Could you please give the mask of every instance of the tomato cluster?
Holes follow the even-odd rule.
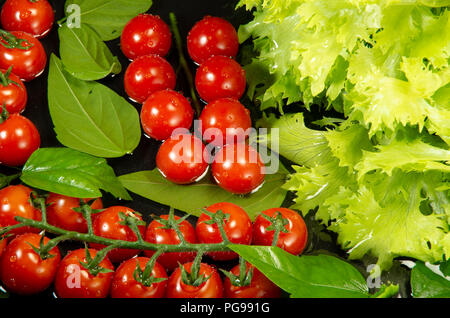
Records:
[[[164,297],[181,298],[203,297],[207,298],[234,297],[280,297],[281,290],[250,264],[241,262],[222,276],[217,266],[202,262],[198,254],[192,251],[166,252],[144,251],[145,256],[138,256],[142,251],[138,249],[108,248],[98,243],[90,243],[88,248],[69,251],[63,258],[57,245],[46,249],[49,238],[37,233],[35,229],[24,227],[11,231],[10,237],[0,240],[0,279],[6,290],[20,294],[34,294],[46,290],[53,284],[56,296],[63,298],[103,298],[108,296],[120,298],[159,298]],[[113,206],[103,209],[101,199],[79,199],[51,193],[46,198],[48,223],[66,230],[87,233],[88,227],[82,209],[90,209],[93,234],[105,238],[133,242],[140,239],[132,229],[133,224],[139,232],[142,239],[152,244],[178,245],[181,241],[193,244],[201,243],[210,244],[223,242],[224,234],[230,243],[240,244],[276,245],[295,255],[302,253],[307,241],[307,228],[301,216],[295,211],[283,208],[276,208],[263,211],[253,223],[243,208],[228,202],[216,203],[204,209],[195,226],[172,213],[155,217],[147,226],[139,213],[125,206]],[[41,220],[41,210],[35,207],[30,199],[31,189],[22,185],[10,185],[0,191],[0,224],[5,227],[17,224],[14,218],[20,216],[37,220]],[[214,251],[207,254],[214,261],[237,260],[238,255],[230,251]],[[281,226],[277,242],[273,242],[277,221]]]

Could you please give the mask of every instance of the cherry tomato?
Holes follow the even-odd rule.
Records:
[[[263,274],[256,268],[250,264],[247,263],[247,272],[253,267],[253,273],[250,285],[244,286],[237,286],[233,285],[228,277],[225,278],[224,283],[224,290],[225,298],[277,298],[281,297],[281,290],[278,286],[273,283]],[[232,268],[230,272],[238,277],[240,276],[240,267],[241,266],[237,265]]]
[[[158,169],[165,178],[177,184],[188,184],[199,180],[206,174],[208,167],[208,160],[205,160],[205,156],[207,156],[204,145],[200,139],[193,135],[189,134],[178,134],[167,139],[161,146],[158,151],[156,158],[156,164]]]
[[[147,56],[142,56],[134,60],[128,67],[125,74],[124,82],[125,90],[130,98],[131,99],[139,103],[144,103],[147,98],[154,92],[165,89],[174,89],[176,82],[176,75],[171,65],[163,58],[157,55],[145,55]]]
[[[39,41],[29,34],[21,31],[12,31],[11,33],[16,39],[25,40],[18,46],[22,48],[7,48],[6,46],[8,41],[4,38],[6,37],[0,35],[0,68],[7,69],[11,66],[13,66],[12,72],[24,81],[29,81],[39,76],[44,71],[47,61],[46,53],[42,45]]]
[[[156,220],[153,220],[149,225],[146,231],[145,240],[151,243],[175,245],[181,243],[177,234],[173,229],[164,228],[163,224]],[[167,269],[171,271],[177,267],[179,263],[183,264],[194,260],[195,256],[195,252],[167,252],[169,253],[164,253],[159,256],[157,261]],[[197,239],[194,227],[186,220],[185,220],[178,224],[180,230],[185,240],[190,243],[197,243]],[[154,251],[145,250],[145,256],[151,257],[154,253]],[[169,219],[169,215],[161,215],[160,217],[165,220]],[[181,218],[174,215],[174,220],[178,220]]]
[[[41,235],[33,233],[28,233],[18,236],[9,243],[0,260],[0,278],[4,286],[10,291],[18,294],[22,294],[26,295],[39,293],[47,289],[52,283],[58,268],[60,261],[60,253],[58,247],[55,247],[49,251],[50,257],[43,259],[36,253],[30,245],[30,244],[38,249],[40,245]],[[45,237],[44,244],[48,243],[49,239]]]
[[[222,98],[208,104],[203,110],[200,116],[202,131],[202,135],[205,142],[210,143],[215,146],[220,147],[229,143],[243,142],[248,136],[250,132],[248,130],[252,124],[249,110],[247,109],[237,100],[229,98]]]
[[[140,14],[129,21],[123,29],[121,37],[121,48],[125,56],[132,60],[140,56],[152,54],[163,56],[167,55],[168,51],[170,50],[172,38],[169,27],[158,15],[144,14]]]
[[[50,224],[70,231],[74,231],[84,233],[88,232],[87,223],[81,212],[74,211],[73,209],[79,207],[80,199],[66,196],[54,193],[50,193],[46,200],[47,208],[47,220]],[[102,209],[103,207],[102,201],[99,197],[91,205],[91,209]],[[91,215],[94,220],[98,213],[97,213]],[[82,199],[87,203],[91,199]]]
[[[38,149],[40,145],[40,135],[34,124],[26,118],[18,114],[13,114],[0,124],[0,163],[9,166],[17,166],[25,164],[25,163],[34,151]]]
[[[203,19],[196,23],[189,33],[187,39],[187,44],[188,52],[191,57],[196,63],[200,64],[213,55],[223,55],[235,58],[239,49],[239,41],[237,33],[232,24],[225,20],[218,17],[206,16]]]
[[[18,223],[15,219],[16,216],[37,220],[41,220],[41,211],[33,207],[30,202],[30,195],[32,191],[31,189],[23,185],[10,185],[0,190],[0,224],[7,226],[14,225]],[[40,230],[35,228],[27,227],[21,227],[8,232],[12,234],[22,234],[28,232],[38,233]]]
[[[307,243],[308,235],[306,224],[300,214],[293,210],[285,208],[272,208],[262,212],[262,213],[273,218],[279,212],[283,218],[288,222],[285,227],[288,232],[280,232],[277,246],[294,255],[298,255],[302,253]],[[261,245],[268,246],[272,245],[275,231],[273,230],[267,231],[266,229],[273,223],[260,215],[256,219],[253,225],[253,245]]]
[[[191,127],[194,114],[193,110],[188,100],[184,96],[177,92],[169,89],[165,90],[162,90],[152,93],[144,103],[141,112],[141,122],[145,133],[152,138],[159,140],[164,140],[168,139],[176,128],[183,128],[188,129]]]
[[[246,212],[240,207],[232,203],[222,202],[209,206],[206,210],[213,213],[220,211],[225,214],[228,214],[228,220],[224,220],[224,227],[225,233],[230,241],[235,244],[251,244],[252,236],[252,223]],[[211,244],[212,243],[219,243],[223,241],[222,237],[217,224],[208,224],[204,222],[211,220],[210,216],[204,213],[202,213],[197,222],[196,227],[196,232],[199,242]],[[215,260],[229,260],[239,257],[235,252],[211,252],[207,254]]]
[[[142,217],[133,210],[129,208],[121,206],[112,206],[100,213],[95,219],[93,223],[93,230],[95,235],[101,236],[106,238],[130,241],[136,241],[137,239],[136,235],[128,225],[119,224],[124,221],[119,215],[120,211],[141,221],[142,221]],[[114,249],[108,253],[109,259],[114,263],[118,263],[124,260],[132,257],[138,254],[140,250],[130,249]],[[94,243],[90,243],[91,247],[99,250],[105,247],[104,245]],[[145,225],[137,225],[142,236],[144,235],[145,229]]]
[[[54,22],[54,14],[53,9],[47,0],[7,0],[3,6],[1,13],[1,23],[4,29],[8,31],[22,31],[30,34],[37,38],[43,38],[51,29]]]
[[[117,269],[114,275],[111,288],[111,298],[163,298],[166,290],[167,280],[157,283],[153,283],[148,286],[146,286],[139,282],[134,277],[134,273],[138,262],[142,271],[144,271],[146,265],[150,258],[142,257],[136,257],[128,260],[122,263]],[[154,265],[152,272],[152,277],[159,278],[168,278],[167,274],[163,267],[157,261]]]
[[[195,78],[195,85],[198,93],[203,100],[207,102],[211,102],[220,98],[232,98],[237,99],[241,98],[245,90],[246,84],[245,72],[239,64],[231,58],[217,55],[218,56],[213,56],[201,64],[197,70]]]
[[[8,70],[1,69],[0,80],[0,111],[5,104],[7,112],[11,114],[16,113],[21,113],[25,109],[27,101],[27,92],[26,88],[20,78],[15,75]]]
[[[263,184],[265,177],[265,167],[258,152],[252,147],[243,143],[239,144],[230,144],[223,147],[217,154],[212,164],[212,174],[218,185],[229,192],[237,194],[246,194],[256,191]]]
[[[113,276],[114,267],[106,256],[97,266],[111,271],[104,273],[99,272],[95,277],[88,269],[86,269],[80,262],[86,263],[87,262],[85,249],[78,249],[68,253],[61,262],[55,278],[55,291],[58,297],[63,298],[106,298],[109,293]],[[89,249],[90,256],[93,260],[98,251],[94,249]]]
[[[199,276],[209,277],[208,280],[199,286],[188,285],[183,282],[181,276],[181,271],[179,267],[173,272],[169,278],[167,286],[166,295],[167,298],[223,298],[223,283],[217,271],[211,266],[205,263],[200,264]],[[189,274],[193,263],[190,262],[182,265],[186,270]]]

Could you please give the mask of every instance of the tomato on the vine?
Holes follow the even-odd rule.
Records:
[[[1,11],[1,23],[3,28],[8,31],[22,31],[30,34],[37,38],[43,38],[51,29],[54,22],[54,12],[52,7],[47,0],[7,0],[4,4]]]
[[[9,166],[17,166],[25,164],[25,163],[34,151],[38,149],[40,145],[40,135],[34,124],[28,119],[19,114],[10,114],[7,119],[0,123],[0,163]]]
[[[27,92],[26,88],[21,80],[15,74],[11,73],[12,69],[12,68],[6,70],[0,69],[0,110],[3,110],[3,105],[5,105],[7,112],[11,114],[16,113],[21,113],[25,109],[27,102]]]
[[[80,199],[66,196],[54,193],[50,193],[46,200],[47,208],[47,220],[50,224],[69,231],[75,231],[85,233],[88,231],[87,223],[81,212],[74,211],[74,208],[80,208]],[[98,197],[91,205],[91,209],[102,209],[103,207],[102,200]],[[92,214],[92,220],[99,214],[98,213]],[[90,201],[90,199],[82,199],[86,203]]]
[[[56,274],[60,260],[60,253],[58,247],[52,248],[43,260],[40,256],[32,247],[40,248],[41,235],[33,233],[26,233],[15,238],[9,243],[0,260],[0,278],[4,286],[8,290],[15,293],[27,295],[41,292],[47,289],[52,283]],[[44,236],[43,245],[47,244],[49,239]]]
[[[144,103],[147,98],[154,92],[165,89],[174,89],[176,84],[176,75],[171,65],[163,58],[157,55],[146,55],[137,58],[129,65],[125,73],[124,84],[125,90],[130,99],[139,103]]]
[[[157,15],[145,14],[140,14],[129,21],[124,28],[121,35],[121,49],[125,56],[132,60],[140,56],[152,54],[156,54],[164,57],[170,49],[172,40],[169,26]]]
[[[39,76],[44,71],[47,61],[46,53],[41,43],[30,34],[20,31],[11,31],[13,32],[0,31],[0,68],[7,69],[12,66],[12,72],[24,81],[29,81]]]
[[[194,112],[188,100],[181,94],[175,91],[168,89],[154,92],[147,98],[142,107],[140,116],[143,129],[148,136],[157,140],[165,140],[169,138],[174,130],[178,128],[183,128],[187,129],[191,128]]]
[[[200,64],[213,55],[222,55],[234,58],[237,54],[239,49],[239,41],[237,33],[232,24],[222,18],[209,16],[205,16],[204,18],[196,23],[190,31],[187,38],[187,44],[188,52],[191,57],[196,63]]]
[[[266,229],[276,221],[276,218],[281,216],[281,220],[285,226],[286,232],[282,231],[279,233],[279,237],[277,242],[277,246],[294,255],[298,255],[302,253],[306,245],[308,237],[308,233],[306,225],[300,214],[293,210],[285,208],[272,208],[262,212],[255,220],[253,227],[253,245],[260,245],[269,246],[273,243],[275,232],[275,230],[268,230]]]
[[[219,186],[232,193],[239,194],[245,194],[253,192],[261,187],[265,178],[265,166],[257,150],[246,144],[238,143],[224,146],[216,155],[212,164],[212,175]]]
[[[106,298],[109,293],[113,276],[114,268],[107,256],[93,269],[97,271],[92,273],[87,267],[88,260],[86,256],[86,249],[78,249],[70,252],[63,258],[57,271],[54,285],[56,294],[59,298]],[[89,254],[91,259],[94,259],[98,251],[94,249],[88,249]]]
[[[142,217],[132,209],[122,206],[111,206],[106,209],[97,216],[95,218],[93,225],[93,231],[95,235],[107,238],[128,241],[137,241],[137,236],[128,225],[123,224],[125,220],[124,221],[120,214],[122,213],[126,216],[134,218],[137,222],[142,223]],[[109,258],[113,263],[118,263],[139,254],[139,250],[133,249],[124,249],[116,248],[107,253]],[[99,250],[105,247],[104,245],[95,243],[90,243],[91,247]],[[145,225],[140,225],[139,223],[138,228],[143,237],[145,230]]]
[[[7,245],[7,239],[5,238],[0,238],[0,258]],[[1,229],[3,227],[1,226],[0,226]]]
[[[229,98],[240,99],[245,91],[246,84],[245,71],[236,61],[228,57],[218,55],[211,57],[202,63],[197,70],[195,78],[195,85],[198,93],[203,100],[207,102],[211,102],[220,98]]]
[[[145,238],[147,242],[159,244],[168,244],[175,245],[180,243],[179,237],[173,228],[168,228],[167,220],[169,220],[169,215],[162,215],[159,217],[163,220],[153,220],[149,225],[146,231]],[[167,269],[171,271],[177,267],[179,263],[183,264],[194,260],[195,256],[195,252],[168,252],[162,254],[158,257],[157,261]],[[186,242],[191,243],[197,243],[197,239],[194,228],[186,219],[181,222],[177,222],[178,227]],[[154,251],[146,250],[144,255],[151,257],[154,253]],[[174,215],[174,221],[180,220],[180,217]]]
[[[113,279],[111,289],[111,298],[163,298],[165,294],[168,276],[162,265],[161,266],[158,262],[154,263],[153,269],[151,273],[151,277],[144,277],[146,265],[150,260],[150,258],[142,257],[136,257],[123,262],[116,270]],[[141,275],[135,275],[138,263],[141,270]],[[152,279],[156,279],[159,281],[152,281]]]
[[[222,242],[223,239],[218,226],[217,223],[209,224],[213,214],[221,213],[223,217],[223,225],[227,238],[234,244],[250,244],[252,240],[252,222],[244,209],[232,203],[226,202],[219,202],[221,203],[216,203],[206,208],[210,215],[206,211],[202,213],[198,219],[196,226],[196,232],[199,242],[209,244]],[[215,260],[229,260],[237,258],[239,254],[229,251],[222,252],[211,252],[207,254]]]

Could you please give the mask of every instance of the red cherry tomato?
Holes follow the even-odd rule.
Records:
[[[100,213],[95,219],[93,223],[93,230],[95,235],[107,238],[129,241],[136,241],[137,239],[136,235],[129,226],[119,224],[123,221],[119,215],[120,211],[141,221],[142,221],[141,216],[135,213],[135,211],[129,208],[121,206],[112,206]],[[114,249],[108,253],[109,259],[115,264],[139,254],[139,250],[131,249]],[[105,247],[104,245],[94,243],[90,243],[91,247],[99,250]],[[139,225],[138,227],[141,234],[143,237],[145,230],[145,225]]]
[[[211,266],[205,263],[201,263],[199,272],[199,276],[209,277],[208,280],[199,286],[186,285],[181,278],[181,271],[179,267],[173,272],[169,278],[167,286],[166,295],[167,298],[223,298],[223,283],[217,271]],[[192,262],[190,262],[182,265],[189,273],[191,270]]]
[[[142,56],[134,60],[128,67],[125,74],[124,82],[125,90],[130,98],[131,99],[139,103],[144,103],[147,98],[155,91],[166,89],[174,89],[176,82],[176,75],[171,65],[163,58],[157,55],[145,55],[147,56]]]
[[[207,102],[211,102],[220,98],[232,98],[237,99],[241,98],[245,90],[246,84],[245,72],[239,64],[231,58],[223,56],[213,56],[201,64],[197,70],[195,78],[195,85],[198,93],[203,100]]]
[[[252,147],[242,143],[240,144],[230,144],[223,147],[217,154],[212,164],[212,174],[218,185],[229,192],[237,194],[245,194],[256,191],[263,184],[265,177],[265,167],[258,152]]]
[[[176,245],[180,243],[179,237],[175,231],[176,230],[164,228],[162,223],[154,219],[149,225],[146,231],[145,240],[151,243]],[[194,260],[195,256],[195,252],[168,252],[160,255],[157,260],[160,264],[164,266],[167,270],[172,271],[177,267],[179,263],[183,264]],[[183,220],[178,226],[185,240],[190,243],[197,243],[197,239],[194,228],[187,220]],[[151,257],[154,253],[154,251],[149,251],[145,250],[145,256]],[[162,219],[168,220],[169,216],[167,215],[160,215]],[[181,218],[177,216],[174,216],[175,221]]]
[[[158,151],[156,158],[156,164],[158,169],[165,178],[177,184],[188,184],[199,180],[206,174],[208,167],[208,160],[205,160],[205,147],[201,140],[195,136],[190,134],[178,134],[167,139],[161,146]]]
[[[206,16],[203,19],[196,23],[189,33],[187,39],[187,44],[188,52],[191,57],[196,63],[200,64],[213,55],[222,55],[234,58],[237,54],[239,49],[239,41],[237,33],[232,24],[225,20],[218,17]]]
[[[125,56],[132,60],[140,56],[155,54],[162,56],[166,55],[170,49],[172,39],[170,30],[167,24],[157,15],[145,14],[140,14],[129,21],[123,29],[121,37],[121,48]]]
[[[27,92],[26,88],[20,78],[15,75],[9,71],[1,69],[0,80],[0,110],[2,110],[4,104],[6,106],[6,110],[11,114],[16,113],[21,113],[25,109],[27,101]]]
[[[176,128],[183,128],[188,129],[191,127],[194,114],[193,110],[188,100],[184,96],[177,92],[169,89],[165,90],[162,90],[152,93],[144,103],[141,112],[141,122],[145,133],[152,138],[159,140],[164,140],[168,139]]]
[[[157,283],[153,283],[148,286],[146,286],[139,282],[134,277],[134,273],[138,262],[142,271],[144,271],[146,265],[150,258],[142,257],[136,257],[128,260],[122,263],[117,269],[114,275],[111,288],[111,298],[163,298],[166,290],[167,280]],[[152,277],[159,278],[168,278],[167,274],[163,267],[157,262],[154,265],[152,272]]]
[[[66,196],[54,193],[50,193],[46,200],[47,208],[47,220],[50,224],[70,231],[74,231],[84,233],[88,232],[87,223],[81,212],[74,211],[73,209],[79,207],[80,199]],[[99,197],[91,205],[91,209],[102,209],[103,207],[102,201]],[[92,215],[93,219],[99,214],[97,213]],[[87,203],[91,199],[82,199]]]
[[[52,283],[58,268],[60,261],[60,253],[58,247],[51,249],[49,253],[53,257],[49,257],[43,260],[33,249],[30,245],[39,248],[41,238],[40,234],[26,233],[15,238],[9,243],[0,260],[0,278],[4,286],[10,291],[19,294],[29,295],[38,293],[47,289]],[[48,244],[49,239],[44,237],[44,244]]]
[[[202,135],[205,142],[210,143],[215,146],[220,147],[229,143],[243,142],[248,137],[249,133],[248,129],[251,128],[252,124],[249,110],[247,109],[237,100],[229,98],[215,100],[215,101],[206,105],[200,116],[202,131]]]
[[[51,29],[54,22],[54,14],[53,9],[47,0],[7,0],[3,6],[1,12],[1,23],[4,29],[10,31],[22,31],[30,34],[37,38],[43,38]]]
[[[39,76],[44,71],[47,61],[46,53],[41,43],[31,35],[27,33],[19,31],[12,31],[11,34],[17,39],[26,40],[20,44],[21,48],[8,48],[4,46],[8,44],[4,36],[0,36],[0,68],[7,69],[11,66],[13,66],[12,72],[24,81],[29,81]]]
[[[85,249],[78,249],[68,253],[61,262],[57,272],[54,285],[57,296],[61,298],[106,298],[109,293],[113,276],[114,267],[106,256],[97,266],[109,270],[111,272],[103,273],[99,273],[95,276],[88,271],[80,262],[86,263],[87,262]],[[94,249],[89,249],[90,256],[93,260],[98,251]]]
[[[253,273],[250,285],[244,286],[237,286],[233,285],[228,277],[225,278],[224,283],[224,290],[225,298],[277,298],[281,297],[281,290],[278,286],[273,283],[263,274],[256,268],[251,265],[252,264],[247,264],[247,274],[251,267],[253,269]],[[239,277],[240,275],[240,266],[236,265],[230,272],[235,275]]]
[[[40,136],[38,131],[32,122],[26,118],[18,114],[11,114],[4,122],[0,123],[0,163],[9,166],[17,166],[25,164],[25,163],[34,151],[38,149],[40,145]]]
[[[41,211],[33,207],[30,202],[30,195],[32,191],[31,189],[23,185],[10,185],[0,190],[0,224],[7,226],[14,225],[18,223],[15,219],[16,216],[37,220],[41,220]],[[28,232],[38,233],[40,230],[35,228],[25,227],[21,227],[11,231],[10,234],[22,234]]]
[[[273,218],[279,212],[288,223],[285,227],[288,232],[280,232],[277,246],[294,255],[298,255],[302,253],[306,245],[308,237],[307,227],[302,217],[296,211],[285,208],[273,208],[262,212],[262,213]],[[273,230],[267,231],[266,229],[273,223],[260,215],[256,219],[253,225],[253,245],[261,245],[268,246],[272,245],[275,231]]]
[[[228,220],[225,220],[224,230],[231,243],[238,244],[251,244],[252,238],[252,223],[246,212],[240,207],[234,204],[226,202],[222,202],[211,205],[206,209],[213,213],[220,211],[225,214],[228,214]],[[211,217],[204,213],[202,213],[197,222],[196,227],[196,232],[199,242],[211,244],[212,243],[219,243],[223,241],[217,224],[208,224],[204,222],[211,220]],[[228,252],[211,252],[207,254],[215,260],[229,260],[237,258],[238,254],[226,251]]]

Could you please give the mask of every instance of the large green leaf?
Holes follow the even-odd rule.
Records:
[[[123,185],[129,190],[139,195],[152,200],[198,216],[201,214],[201,209],[209,205],[219,202],[229,202],[234,203],[244,208],[251,218],[254,219],[258,213],[266,209],[280,206],[285,198],[287,191],[282,189],[281,185],[285,182],[286,172],[280,172],[276,174],[266,176],[265,184],[255,193],[244,196],[234,195],[222,189],[215,184],[209,181],[210,178],[206,177],[200,182],[190,185],[178,185],[166,180],[157,169],[150,171],[142,171],[120,176],[119,178]]]
[[[256,267],[273,282],[296,298],[363,298],[368,297],[368,288],[364,277],[351,265],[335,257],[326,255],[310,256],[294,256],[277,247],[236,245],[231,245],[230,248]]]
[[[450,298],[450,280],[447,279],[435,273],[428,268],[421,262],[417,262],[411,273],[411,283],[412,293],[413,297],[418,298]]]
[[[129,20],[140,13],[146,12],[152,5],[152,0],[67,0],[65,5],[66,9],[70,5],[78,5],[80,9],[81,23],[90,25],[100,36],[105,41],[112,40],[120,36],[123,28]]]
[[[32,154],[24,166],[22,171],[21,180],[28,185],[36,188],[69,196],[81,198],[90,198],[102,196],[100,189],[107,191],[119,198],[130,200],[130,197],[117,178],[113,170],[107,163],[105,159],[96,157],[68,148],[40,148]]]
[[[49,108],[58,140],[65,146],[100,157],[119,157],[132,152],[139,143],[141,135],[139,116],[137,110],[123,98],[107,87],[95,82],[87,82],[75,78],[64,70],[61,61],[52,54],[50,62],[50,68],[48,82],[48,92]]]
[[[114,56],[106,45],[94,30],[87,25],[81,24],[80,28],[71,28],[64,24],[58,31],[60,42],[60,55],[65,68],[71,75],[83,80],[96,80],[101,79],[111,73],[117,74],[121,72],[121,65],[117,57]]]

